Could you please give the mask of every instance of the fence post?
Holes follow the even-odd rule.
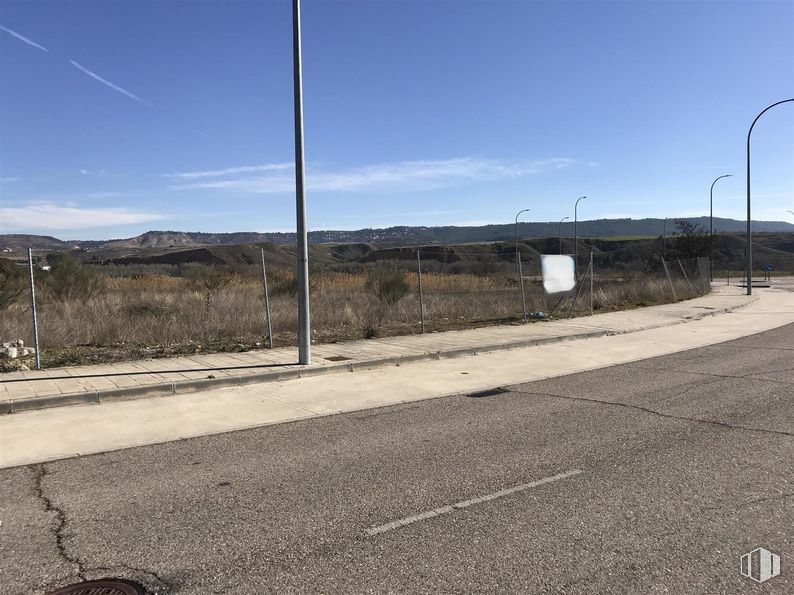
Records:
[[[681,259],[677,259],[679,265],[683,275],[690,289],[691,294],[695,295],[695,291],[690,281],[680,260]]]
[[[592,269],[588,265],[588,269],[585,275],[581,276],[577,285],[577,290],[568,315],[568,318],[572,317],[578,298],[584,285],[585,276],[592,273]]]
[[[32,252],[32,248],[28,248],[28,255],[30,290],[32,317],[34,339],[35,359],[35,366],[37,370],[41,370],[41,365],[39,339],[37,316],[37,311],[35,293],[35,284]]]
[[[262,263],[262,271],[264,295],[265,310],[268,333],[268,345],[271,350],[273,347],[273,343],[270,306],[269,301],[269,297],[264,249],[260,247]]]
[[[527,312],[525,292],[523,277],[522,266],[520,251],[517,251],[516,256],[517,257],[518,273],[520,284],[520,289],[521,289],[523,321],[526,323],[527,321]]]
[[[675,290],[671,278],[667,264],[663,257],[661,259],[671,290],[675,302],[678,302]]]
[[[593,257],[593,253],[591,249],[590,254],[590,315],[593,316],[593,278],[594,274]]]
[[[419,297],[420,313],[421,330],[424,335],[425,332],[425,317],[423,295],[422,275],[421,270],[421,262],[420,251],[418,248],[416,252],[417,256],[417,264],[418,286]]]

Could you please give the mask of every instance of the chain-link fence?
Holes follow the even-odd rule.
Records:
[[[223,351],[227,352],[296,344],[297,312],[297,283],[291,250],[275,256],[254,246],[233,256],[199,250],[166,253],[156,259],[127,259],[122,263],[81,261],[71,255],[34,258],[37,319],[45,366],[116,361],[133,358]],[[442,246],[380,250],[342,258],[327,258],[328,250],[315,254],[310,269],[312,340],[316,343],[467,328],[532,319],[560,318],[686,299],[708,291],[708,259],[664,260],[659,256],[648,259],[641,270],[608,254],[579,251],[577,295],[560,298],[543,294],[539,250],[526,243],[501,245]],[[0,336],[5,341],[21,338],[28,344],[33,343],[32,314],[26,267],[21,267],[5,287],[18,284],[19,292],[0,304]]]

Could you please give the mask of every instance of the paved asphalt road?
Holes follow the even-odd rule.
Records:
[[[153,593],[390,592],[794,593],[794,406],[794,324],[740,340],[630,364],[510,387],[509,392],[481,398],[458,396],[0,471],[0,584],[2,593],[32,593],[82,577],[123,576],[144,582]],[[762,545],[781,556],[782,574],[760,586],[739,575],[740,555]],[[388,523],[432,510],[438,515],[389,530]],[[568,472],[572,474],[538,486],[531,482]],[[442,508],[468,499],[468,507]],[[470,501],[492,493],[500,498]]]

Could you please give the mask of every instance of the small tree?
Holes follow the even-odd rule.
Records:
[[[710,238],[707,232],[702,226],[693,223],[687,220],[676,220],[675,224],[677,232],[674,242],[674,250],[679,258],[696,258],[700,256],[707,256],[709,252],[710,242]]]
[[[4,311],[19,299],[25,289],[24,275],[16,265],[5,259],[0,259],[0,312]]]
[[[382,304],[390,307],[397,303],[410,292],[410,287],[405,278],[405,273],[399,270],[383,267],[374,267],[368,271],[366,283],[366,288],[374,294]]]
[[[191,288],[204,293],[205,305],[205,319],[209,319],[212,299],[216,292],[229,283],[229,277],[222,272],[214,268],[200,265],[193,265],[186,268],[183,272],[182,276]]]
[[[40,276],[42,292],[45,298],[59,302],[78,301],[86,302],[100,295],[105,289],[105,277],[97,271],[85,265],[72,255],[68,253],[61,254],[49,254],[47,259],[51,266],[51,272]]]

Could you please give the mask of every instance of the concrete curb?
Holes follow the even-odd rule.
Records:
[[[488,352],[501,351],[612,335],[625,334],[680,324],[712,316],[733,312],[749,305],[760,298],[754,297],[741,304],[724,308],[719,308],[665,323],[649,325],[628,330],[594,330],[570,335],[518,340],[475,347],[458,348],[403,356],[380,358],[335,364],[320,367],[282,371],[266,371],[244,375],[157,383],[130,387],[97,390],[91,389],[75,393],[37,396],[0,400],[0,415],[64,406],[100,403],[151,397],[162,397],[195,392],[217,388],[271,382],[277,382],[344,372],[350,372],[396,366],[419,362],[470,356]]]

